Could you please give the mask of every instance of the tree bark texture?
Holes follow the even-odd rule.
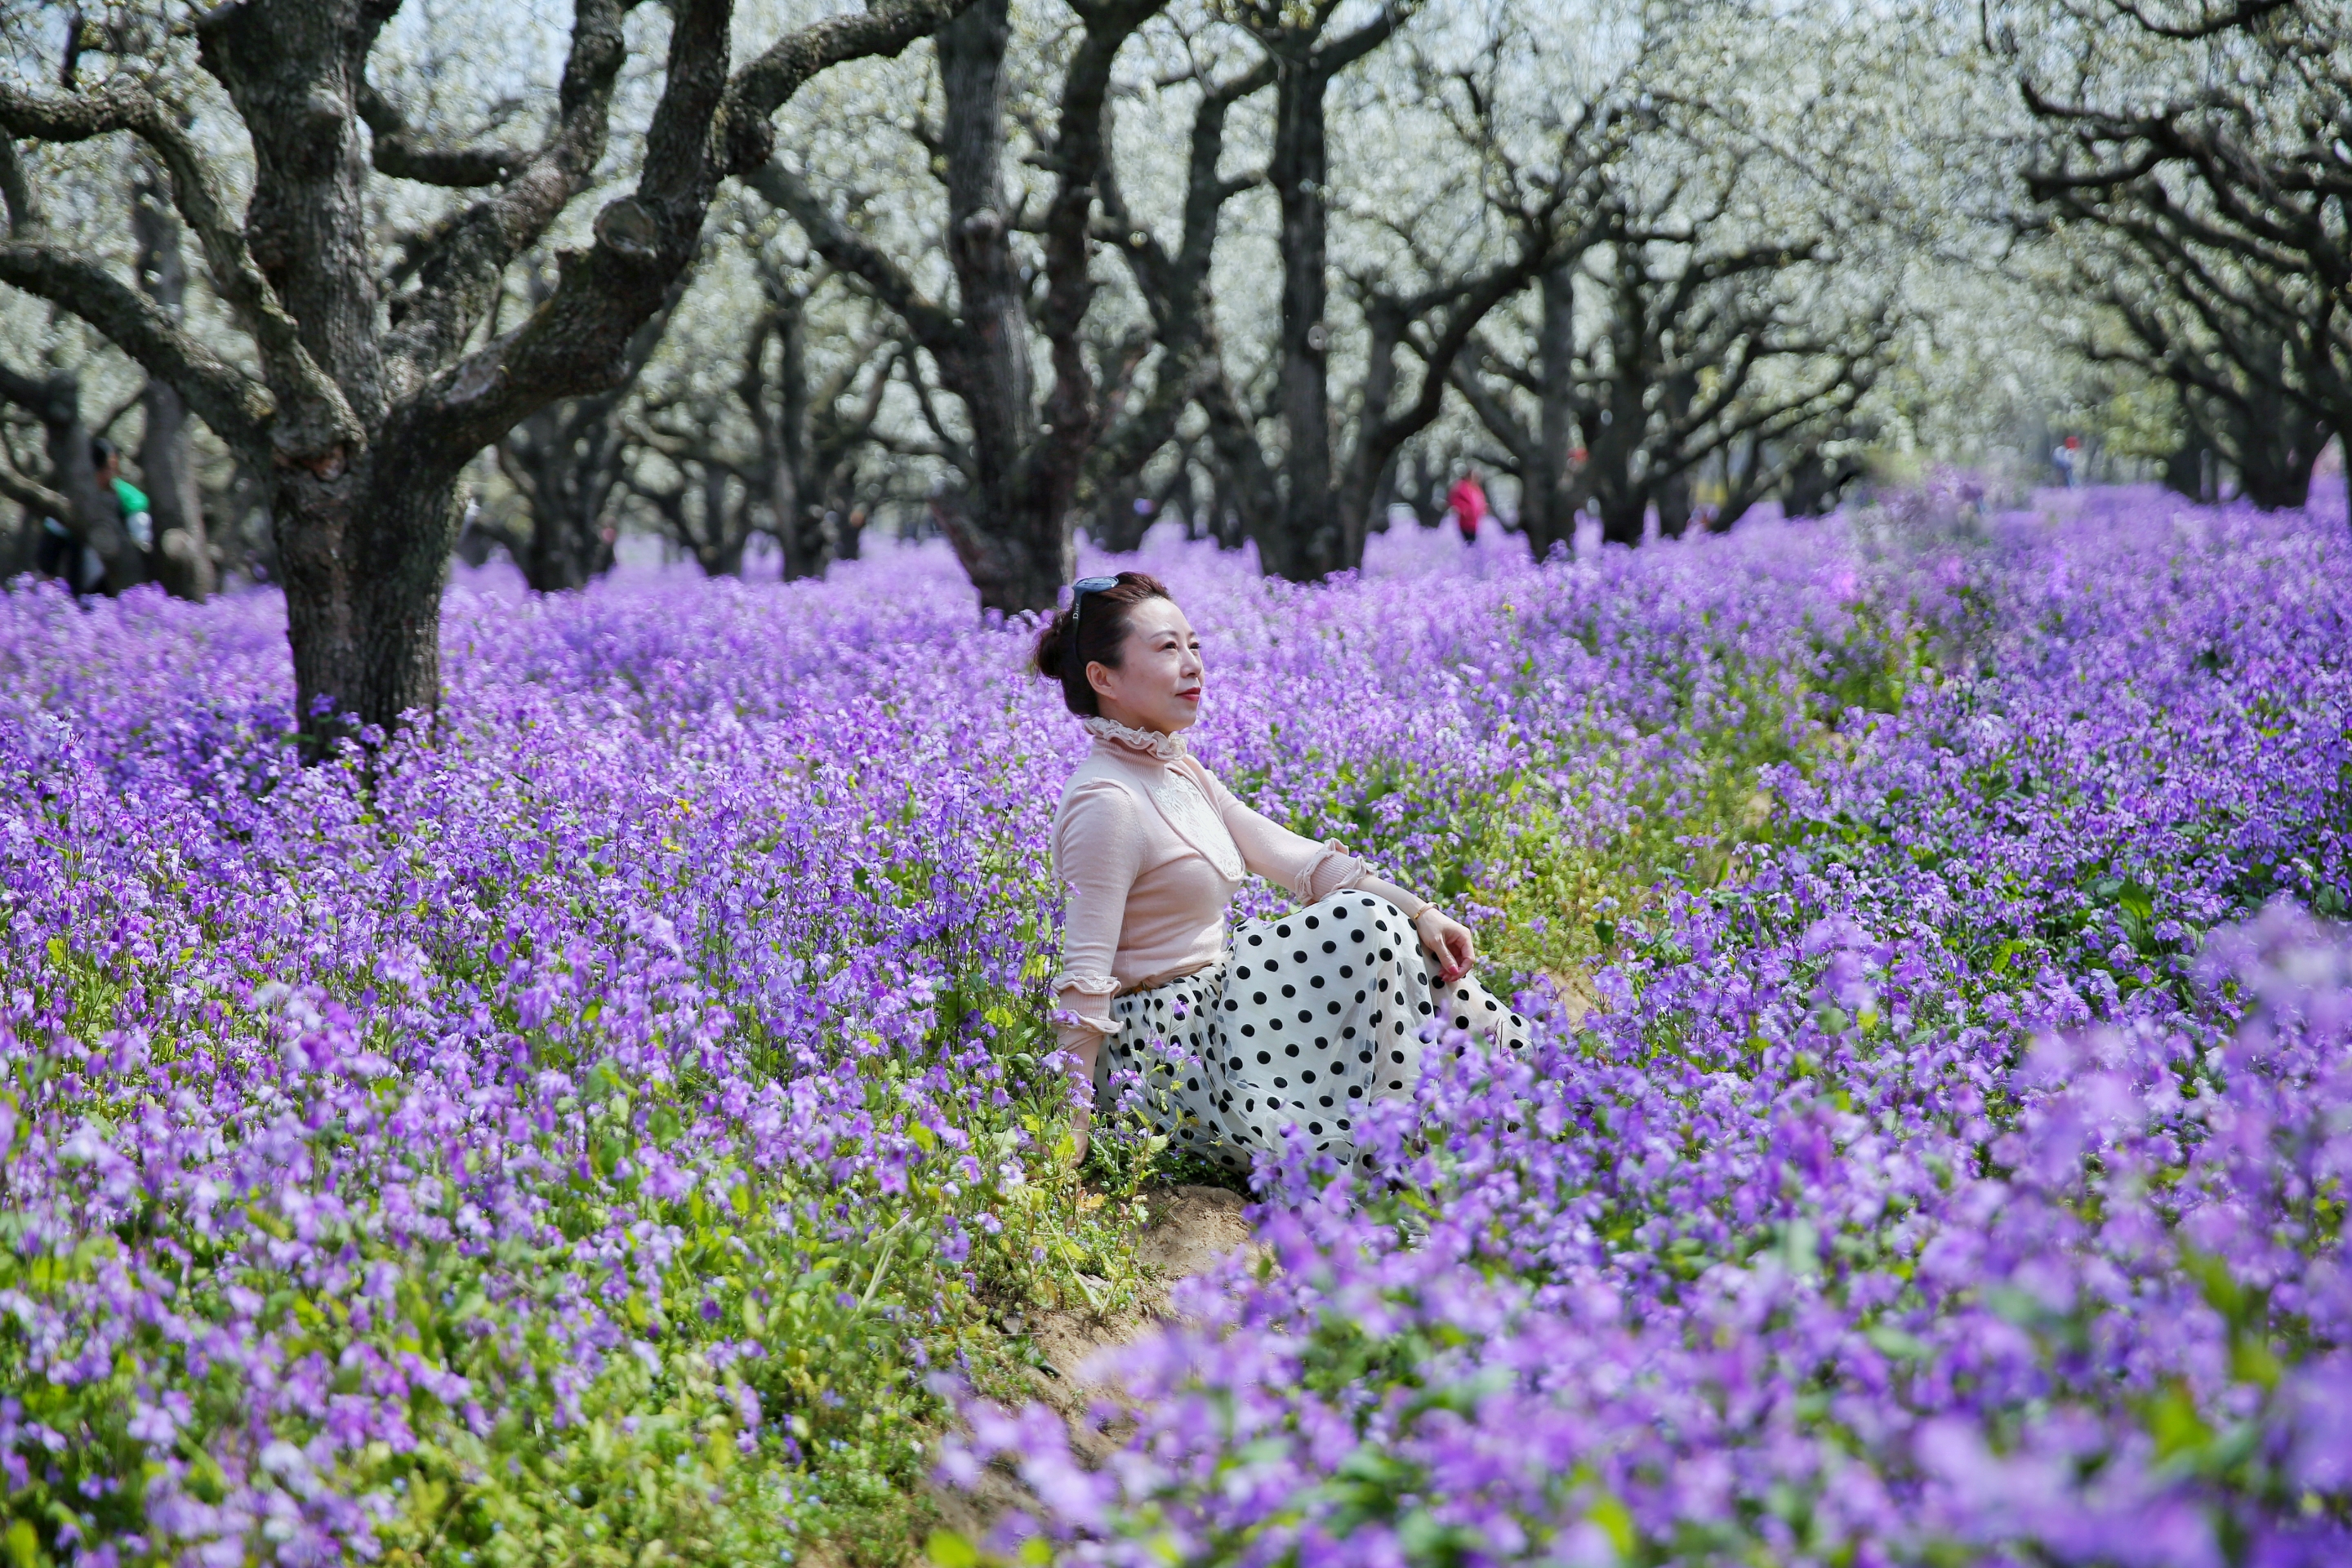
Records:
[[[1005,143],[1006,57],[1010,37],[1010,0],[982,0],[939,35],[937,45],[944,105],[943,139],[950,258],[956,280],[961,351],[941,374],[965,407],[971,432],[970,505],[954,518],[950,537],[985,607],[1012,611],[1051,608],[1071,568],[1066,518],[1043,516],[1024,489],[1022,458],[1039,433],[1024,289],[1013,244],[1002,179]]]
[[[1539,321],[1538,344],[1538,419],[1533,474],[1522,474],[1521,520],[1535,560],[1548,560],[1556,549],[1573,549],[1576,510],[1571,463],[1577,442],[1574,367],[1575,258],[1561,258],[1546,268],[1539,281]]]
[[[1281,509],[1276,527],[1257,540],[1265,570],[1293,581],[1321,577],[1358,563],[1348,559],[1333,484],[1332,436],[1328,375],[1328,199],[1329,171],[1325,99],[1332,76],[1310,47],[1287,57],[1277,55],[1276,103],[1268,177],[1277,197],[1283,270],[1277,339],[1277,406],[1284,439]]]

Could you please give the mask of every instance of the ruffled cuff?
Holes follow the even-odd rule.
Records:
[[[1121,1026],[1111,1015],[1110,1005],[1118,991],[1117,982],[1108,975],[1062,973],[1053,981],[1054,1010],[1053,1020],[1066,1045],[1071,1042],[1067,1031],[1077,1028],[1099,1037],[1118,1033]]]
[[[1305,866],[1290,891],[1303,903],[1315,903],[1338,892],[1356,886],[1368,868],[1361,859],[1349,854],[1344,846],[1335,840],[1328,841]]]

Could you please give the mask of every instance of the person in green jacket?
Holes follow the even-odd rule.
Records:
[[[153,551],[152,518],[147,495],[121,476],[121,454],[111,441],[102,437],[93,438],[91,450],[94,467],[101,482],[110,485],[120,508],[127,533],[142,553]]]
[[[70,532],[60,519],[45,519],[37,565],[43,574],[62,578],[78,596],[106,591],[104,563],[94,550],[75,545]],[[90,458],[100,481],[110,489],[129,538],[142,553],[151,552],[153,547],[152,518],[147,495],[121,476],[121,452],[110,439],[99,436],[90,442]]]

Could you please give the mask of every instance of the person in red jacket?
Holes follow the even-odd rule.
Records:
[[[1465,544],[1475,544],[1479,526],[1487,514],[1487,500],[1476,470],[1471,468],[1453,486],[1449,493],[1449,503]]]

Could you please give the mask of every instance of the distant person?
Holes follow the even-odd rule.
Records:
[[[2077,487],[2081,451],[2080,437],[2070,435],[2065,437],[2053,452],[2052,459],[2062,488],[2072,489]]]
[[[91,444],[92,458],[100,482],[110,489],[120,510],[121,521],[130,540],[143,554],[153,550],[152,519],[148,496],[121,477],[121,453],[106,437],[96,437]]]
[[[1488,512],[1487,500],[1476,470],[1471,468],[1454,485],[1449,494],[1449,504],[1465,545],[1475,544],[1480,525]]]
[[[78,543],[63,520],[44,518],[36,566],[42,574],[61,578],[78,597],[110,590],[104,562],[96,550]],[[105,437],[93,437],[89,450],[98,481],[118,509],[118,519],[133,544],[143,553],[152,550],[152,519],[147,496],[121,477],[120,450]]]

